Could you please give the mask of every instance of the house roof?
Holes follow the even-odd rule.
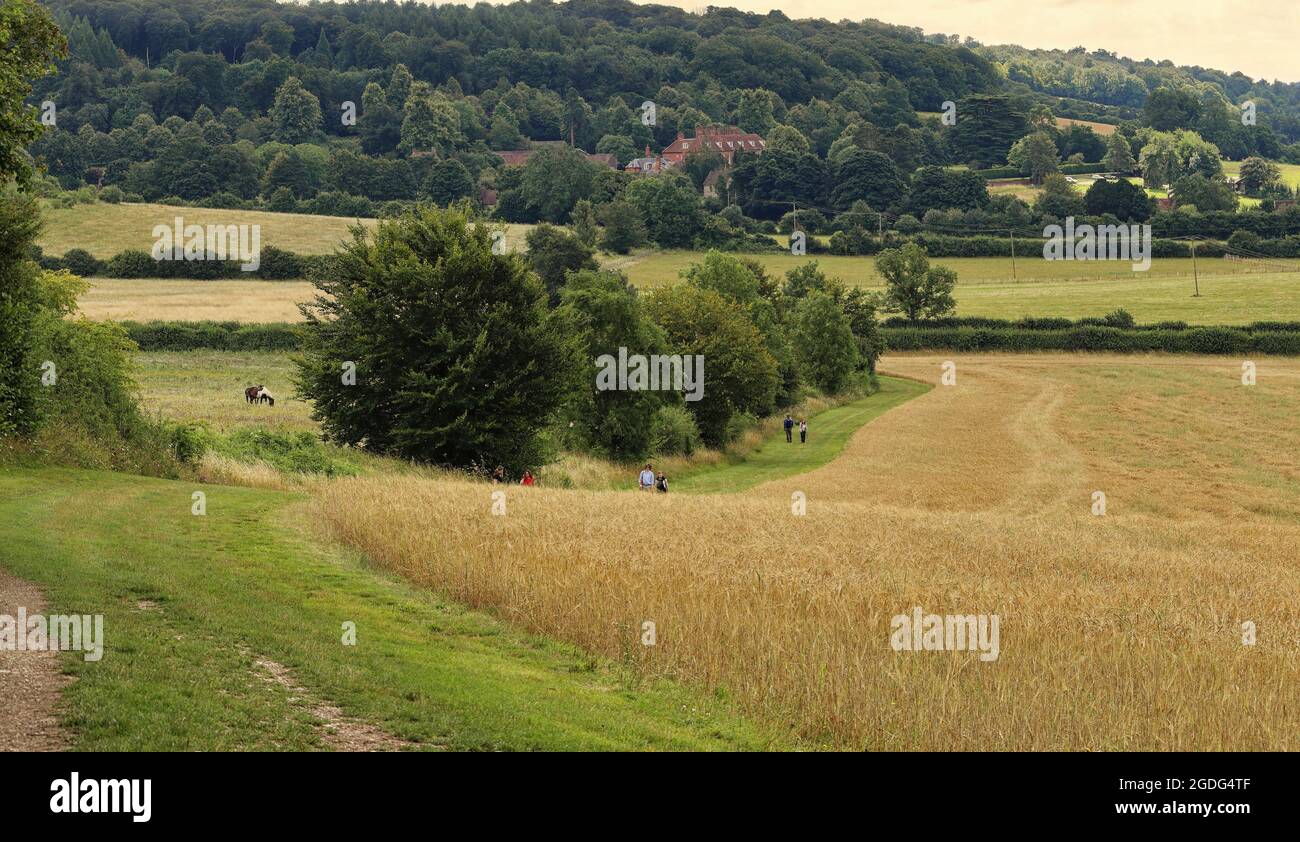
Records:
[[[713,150],[729,155],[738,151],[753,152],[762,152],[765,148],[765,142],[760,135],[743,131],[733,126],[697,126],[695,138],[686,138],[680,132],[677,139],[664,149],[663,155],[685,155],[696,151]]]

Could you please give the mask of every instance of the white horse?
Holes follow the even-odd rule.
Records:
[[[259,403],[265,402],[269,403],[272,407],[275,405],[275,400],[273,394],[263,387],[257,394],[257,398]]]

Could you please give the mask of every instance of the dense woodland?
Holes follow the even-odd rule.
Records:
[[[69,43],[56,73],[37,80],[28,102],[53,104],[58,125],[30,147],[64,190],[93,184],[107,198],[348,215],[392,213],[385,203],[495,199],[494,215],[513,222],[548,221],[603,229],[606,247],[619,252],[646,242],[666,247],[760,248],[759,235],[776,230],[845,231],[837,250],[870,251],[861,233],[942,213],[944,223],[1016,229],[1091,210],[1059,189],[1038,205],[986,194],[975,181],[938,169],[960,164],[1034,178],[1105,168],[1142,175],[1155,188],[1192,176],[1206,180],[1183,183],[1186,211],[1221,211],[1236,205],[1211,158],[1297,160],[1297,86],[1254,84],[1244,77],[1115,58],[1111,54],[991,48],[876,22],[792,21],[778,11],[763,16],[713,7],[703,14],[616,1],[467,6],[379,3],[293,5],[251,0],[206,3],[102,0],[54,0],[49,4]],[[730,124],[768,139],[765,155],[738,156],[733,168],[707,155],[692,156],[671,178],[641,179],[592,163],[566,146],[615,156],[620,164],[709,123]],[[1053,117],[1071,115],[1118,122],[1125,150],[1080,124],[1058,129]],[[506,167],[495,153],[553,142],[523,167]],[[1252,195],[1287,198],[1286,190],[1266,172]],[[1242,124],[1238,105],[1249,97],[1258,111],[1255,125]],[[934,114],[956,102],[957,124],[949,127]],[[654,103],[654,120],[643,119],[645,102]]]

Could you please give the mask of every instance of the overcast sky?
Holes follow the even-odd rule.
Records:
[[[778,8],[791,18],[815,17],[833,20],[874,18],[889,23],[918,27],[925,31],[973,37],[985,44],[1017,44],[1030,48],[1103,48],[1134,59],[1170,60],[1179,65],[1195,65],[1232,72],[1238,70],[1254,78],[1300,82],[1300,3],[1295,0],[1120,0],[713,0],[712,4],[760,12]],[[661,4],[701,11],[711,3],[691,0],[655,0]]]

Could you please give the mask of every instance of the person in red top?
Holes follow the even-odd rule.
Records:
[[[524,486],[535,486],[535,479],[530,470],[525,470],[520,484]]]

